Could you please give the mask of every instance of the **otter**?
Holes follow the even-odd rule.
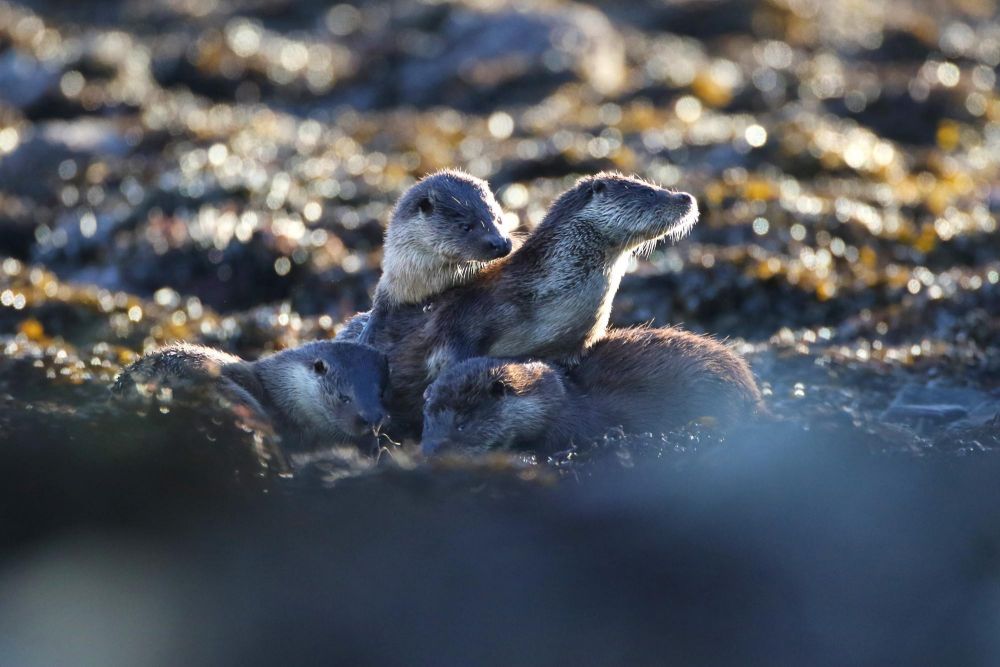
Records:
[[[515,252],[486,266],[472,282],[449,289],[432,301],[426,314],[407,308],[388,317],[382,331],[371,343],[388,354],[393,373],[390,410],[400,438],[420,435],[421,393],[443,368],[474,356],[510,357],[531,356],[571,362],[605,333],[613,299],[632,253],[648,248],[664,237],[681,238],[698,220],[698,206],[690,194],[665,190],[638,178],[614,173],[603,173],[582,178],[554,202],[539,225]]]
[[[276,426],[285,448],[302,449],[328,444],[351,442],[363,447],[374,447],[374,433],[386,418],[381,396],[388,383],[388,367],[385,355],[368,346],[347,342],[317,341],[270,355],[253,362],[212,348],[181,343],[168,346],[147,354],[124,369],[116,379],[111,389],[113,396],[123,398],[133,397],[147,387],[180,389],[204,386],[210,382],[223,397],[250,410],[254,417]]]
[[[502,211],[488,184],[483,180],[457,170],[443,170],[427,176],[402,194],[394,207],[385,234],[381,277],[376,287],[371,312],[355,316],[336,339],[370,343],[387,314],[403,305],[421,303],[451,287],[469,282],[488,262],[509,255],[513,246],[512,239],[503,231]]]
[[[474,358],[447,368],[427,390],[424,413],[422,449],[427,455],[451,447],[472,451],[500,449],[528,449],[549,454],[574,444],[582,444],[600,437],[613,428],[620,428],[626,433],[666,433],[701,417],[712,417],[725,427],[764,411],[761,395],[746,361],[722,344],[711,338],[668,327],[659,329],[637,328],[612,331],[592,346],[577,366],[567,369],[541,361],[514,361],[492,358]]]

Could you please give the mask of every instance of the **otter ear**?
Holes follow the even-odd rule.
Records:
[[[602,180],[595,180],[591,182],[591,190],[592,194],[603,194],[606,190],[606,183]]]
[[[502,398],[506,396],[510,393],[511,389],[510,385],[502,378],[496,378],[493,382],[490,389],[491,395],[496,398]]]
[[[417,204],[418,209],[422,214],[427,215],[432,213],[434,209],[434,199],[435,199],[433,190],[429,190],[426,195],[420,198]]]

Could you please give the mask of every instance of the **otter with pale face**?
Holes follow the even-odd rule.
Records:
[[[377,344],[388,353],[393,371],[393,416],[397,427],[419,432],[421,409],[419,398],[429,382],[448,366],[474,356],[517,357],[526,356],[572,361],[605,333],[613,299],[632,253],[649,248],[661,238],[682,238],[698,220],[698,207],[692,195],[665,190],[635,177],[606,173],[583,178],[554,202],[541,223],[516,252],[487,266],[470,284],[443,292],[425,317],[409,312],[387,320],[385,328],[396,332]]]
[[[434,173],[407,190],[396,203],[386,231],[382,266],[383,272],[375,291],[372,310],[367,314],[356,315],[337,339],[367,343],[373,341],[382,322],[389,313],[403,305],[419,304],[451,287],[469,282],[488,262],[508,255],[512,248],[511,238],[503,231],[502,210],[486,182],[462,172],[449,170]]]
[[[627,433],[665,433],[701,417],[711,417],[727,427],[763,411],[760,393],[745,360],[714,339],[671,328],[655,329],[639,328],[613,331],[592,346],[577,366],[570,369],[539,361],[520,362],[491,358],[473,358],[445,369],[425,393],[422,450],[427,454],[449,449],[473,452],[503,449],[531,450],[546,454],[597,439],[615,427]]]
[[[318,341],[264,357],[254,363],[212,348],[185,344],[174,344],[147,354],[123,370],[111,388],[113,396],[128,399],[149,388],[180,390],[212,384],[226,400],[246,406],[259,418],[273,423],[280,434],[284,448],[295,449],[349,443],[370,448],[374,443],[373,433],[387,417],[381,398],[388,383],[388,367],[385,355],[368,346],[353,343]]]
[[[252,365],[262,387],[265,404],[271,406],[277,415],[305,445],[331,440],[351,441],[362,437],[368,445],[370,434],[382,425],[387,416],[383,403],[383,394],[388,383],[388,365],[385,355],[368,346],[345,342],[318,341],[262,358]]]

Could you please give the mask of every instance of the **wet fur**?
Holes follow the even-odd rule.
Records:
[[[393,310],[403,305],[420,303],[452,287],[468,283],[491,261],[510,252],[513,243],[503,229],[503,212],[486,182],[460,171],[446,170],[433,173],[405,191],[395,205],[385,234],[381,277],[377,285],[369,317],[353,339],[344,334],[339,339],[368,343],[374,339],[375,332]],[[433,207],[429,213],[422,210],[422,201]],[[467,232],[462,228],[463,224],[472,226]]]
[[[282,435],[283,446],[294,449],[336,443],[369,444],[368,428],[362,428],[362,414],[371,421],[385,415],[380,396],[388,382],[388,369],[385,356],[372,348],[358,344],[319,341],[270,355],[254,362],[211,348],[180,343],[149,353],[123,370],[112,387],[112,395],[123,398],[133,396],[146,386],[179,390],[212,384],[225,399],[249,407],[260,421],[274,424]],[[312,367],[317,359],[322,359],[330,369],[321,380]],[[351,397],[349,407],[338,400],[341,394]]]
[[[592,346],[579,364],[569,369],[538,361],[519,362],[488,358],[472,359],[446,370],[428,390],[425,421],[425,450],[434,451],[449,442],[465,450],[530,449],[548,453],[593,440],[618,427],[626,433],[664,433],[703,417],[712,417],[724,426],[733,426],[763,410],[761,396],[747,363],[724,345],[711,338],[668,327],[660,329],[638,328],[613,331]],[[457,422],[466,421],[461,432],[455,430]]]
[[[674,327],[654,328],[638,327],[613,331],[594,345],[580,363],[567,372],[568,380],[584,390],[583,397],[598,414],[613,414],[636,432],[663,432],[707,416],[731,426],[749,415],[763,412],[762,398],[753,375],[746,361],[724,344],[709,336],[693,334]]]
[[[447,170],[437,172],[425,178],[404,193],[395,206],[386,230],[382,266],[383,272],[376,290],[375,302],[384,301],[390,306],[417,303],[475,276],[486,263],[495,258],[487,255],[479,246],[490,240],[509,240],[502,228],[502,210],[486,182],[460,171]],[[418,201],[427,197],[435,208],[428,216],[421,212]],[[471,222],[475,227],[470,233],[463,233],[456,227],[463,222]]]
[[[668,236],[676,238],[687,232],[697,219],[697,207],[690,195],[670,193],[637,178],[605,173],[581,179],[555,201],[540,225],[514,254],[490,264],[471,284],[445,291],[421,321],[411,313],[388,319],[386,328],[396,331],[371,342],[388,353],[393,371],[393,400],[391,409],[399,437],[415,436],[420,431],[422,390],[447,366],[474,356],[518,357],[523,355],[572,362],[605,333],[613,299],[632,252],[646,244]]]
[[[259,402],[263,389],[253,370],[252,364],[234,355],[212,348],[182,343],[177,343],[145,355],[128,366],[117,376],[111,388],[112,395],[118,398],[131,398],[149,388],[155,390],[166,389],[182,391],[187,388],[213,383],[225,398],[243,403],[255,411],[258,417],[266,418],[267,413]]]

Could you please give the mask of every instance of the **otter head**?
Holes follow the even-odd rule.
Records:
[[[281,352],[258,362],[258,374],[271,400],[294,426],[321,437],[326,434],[334,437],[338,431],[353,436],[359,436],[378,428],[386,418],[383,395],[388,384],[388,363],[384,354],[367,345],[345,342],[319,341]]]
[[[471,262],[486,262],[508,255],[512,248],[512,241],[502,228],[502,210],[486,182],[465,173],[450,170],[437,172],[423,179],[404,193],[395,207],[387,232],[386,246],[428,255],[443,263],[458,265]]]
[[[688,232],[698,219],[698,208],[694,197],[686,193],[669,191],[638,178],[605,172],[580,179],[573,188],[561,195],[550,209],[549,218],[571,219],[577,222],[574,232],[591,234],[598,237],[603,246],[615,253],[637,250],[647,244],[651,244],[665,236],[679,238]],[[580,231],[579,223],[584,223],[587,232]]]
[[[450,449],[477,452],[508,448],[516,441],[542,433],[565,398],[566,392],[560,377],[553,367],[541,362],[518,363],[488,358],[474,358],[446,368],[425,391],[424,420],[422,438],[422,452],[427,455]]]

